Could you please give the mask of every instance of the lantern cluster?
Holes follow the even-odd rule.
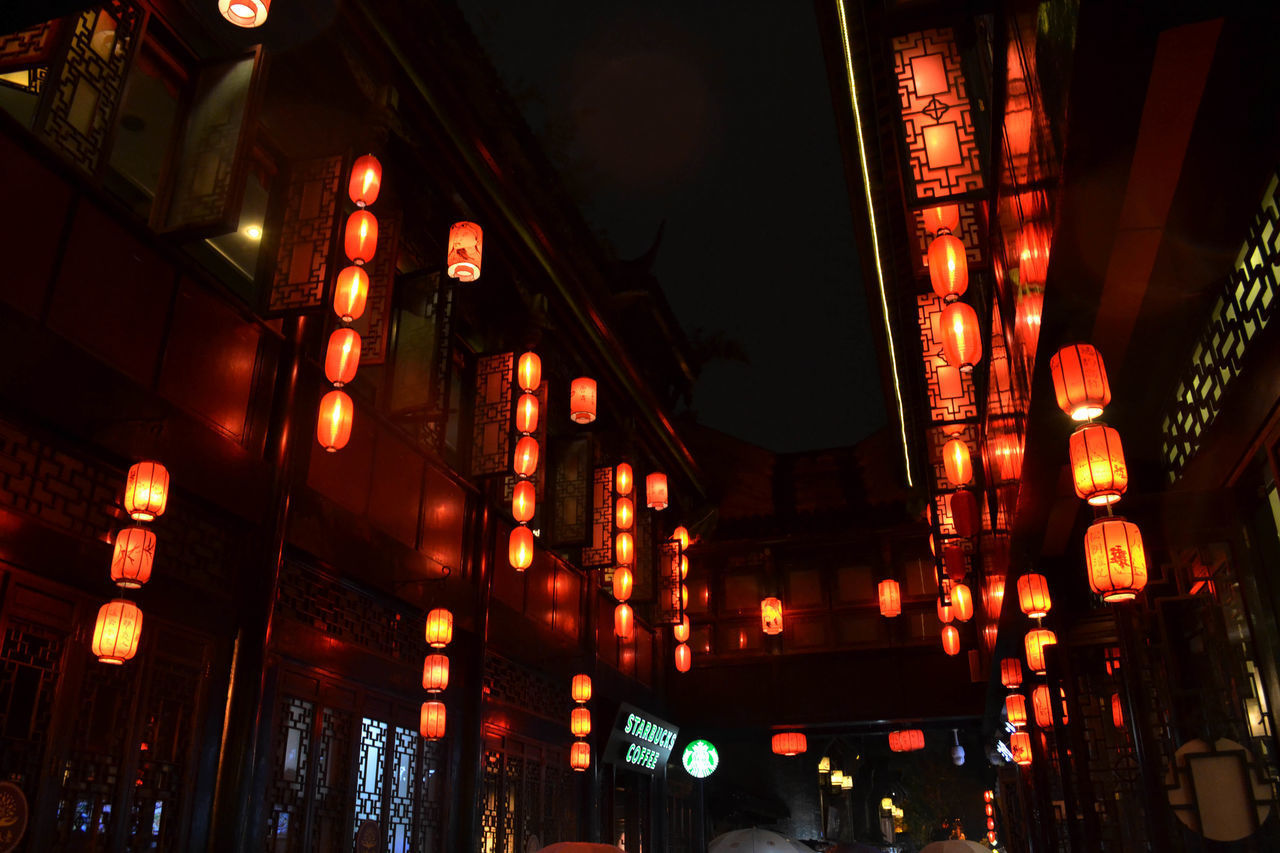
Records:
[[[531,351],[522,354],[517,363],[517,380],[522,392],[515,405],[515,429],[518,435],[513,456],[513,469],[516,479],[512,490],[511,513],[517,524],[511,532],[509,542],[509,563],[519,573],[531,566],[534,552],[534,536],[529,524],[535,516],[537,496],[533,477],[537,469],[540,448],[535,435],[540,415],[538,390],[541,384],[541,361],[537,354]]]
[[[681,609],[680,622],[673,626],[673,638],[676,642],[674,653],[676,670],[681,673],[688,672],[691,667],[691,652],[688,642],[690,635],[690,619],[685,611],[687,603],[687,587],[686,582],[689,569],[689,561],[685,552],[690,542],[689,533],[685,527],[677,525],[669,540],[676,545],[676,551],[680,564],[680,581]]]
[[[149,581],[153,566],[156,544],[155,534],[146,526],[164,513],[169,495],[169,473],[163,464],[153,461],[142,461],[131,466],[127,475],[123,501],[125,510],[135,523],[118,531],[115,538],[109,574],[113,583],[122,590],[140,589]],[[98,611],[91,643],[92,653],[103,663],[120,665],[136,656],[144,616],[139,607],[122,595],[102,605]]]
[[[982,355],[981,333],[977,315],[972,307],[960,301],[967,289],[969,280],[966,249],[963,243],[953,232],[959,223],[959,209],[957,205],[941,205],[925,211],[926,227],[934,236],[928,248],[927,257],[931,285],[935,293],[945,304],[939,319],[939,333],[946,362],[964,372],[971,372]]]
[[[630,639],[634,633],[632,607],[627,603],[631,596],[634,582],[635,542],[634,532],[635,520],[634,494],[635,490],[634,473],[631,465],[624,462],[616,465],[614,479],[614,550],[615,564],[612,576],[613,595],[618,603],[615,608],[615,634],[622,639]]]
[[[888,743],[892,752],[907,752],[923,750],[925,744],[924,731],[917,729],[891,731],[888,735]]]
[[[983,793],[984,803],[984,811],[986,816],[987,836],[988,843],[994,847],[997,842],[997,836],[995,830],[995,826],[994,791],[989,789]]]
[[[591,712],[586,706],[592,695],[592,682],[590,676],[583,674],[576,674],[571,681],[571,696],[575,704],[570,714],[570,728],[575,739],[571,747],[570,756],[570,763],[573,770],[581,772],[587,770],[590,765],[591,753],[590,743],[586,740],[591,730]]]
[[[798,732],[780,732],[772,736],[771,744],[773,753],[789,757],[804,753],[807,749],[807,739],[805,734]]]
[[[438,740],[444,736],[446,729],[446,708],[441,695],[449,683],[449,657],[443,651],[452,640],[453,628],[452,612],[444,608],[435,608],[428,612],[425,623],[425,639],[431,651],[424,657],[422,685],[430,698],[422,703],[420,715],[420,735],[427,740]]]

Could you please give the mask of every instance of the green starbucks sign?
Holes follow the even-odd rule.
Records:
[[[713,744],[705,740],[696,740],[689,743],[685,748],[682,755],[682,763],[687,772],[695,778],[702,779],[711,775],[716,769],[718,765],[718,754]]]

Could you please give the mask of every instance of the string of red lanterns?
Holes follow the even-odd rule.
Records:
[[[590,711],[585,705],[592,697],[592,684],[590,676],[583,674],[577,674],[571,680],[570,691],[571,697],[577,706],[571,710],[570,727],[575,739],[570,751],[570,763],[572,770],[580,772],[585,771],[590,765],[591,751],[589,742],[585,740],[591,729]]]
[[[515,429],[519,435],[513,456],[513,470],[517,480],[513,487],[511,510],[517,525],[511,532],[509,540],[509,564],[518,572],[524,572],[532,563],[534,552],[534,535],[529,525],[536,513],[536,488],[532,479],[536,471],[540,448],[533,434],[537,429],[540,413],[537,392],[541,384],[541,361],[537,353],[529,351],[522,354],[517,361],[517,380],[522,392],[515,405]]]
[[[672,627],[673,638],[676,643],[674,651],[674,661],[677,672],[684,673],[690,671],[692,663],[692,653],[688,643],[691,632],[690,620],[682,604],[680,621]],[[685,583],[689,569],[689,561],[686,552],[690,542],[689,531],[682,524],[674,529],[669,541],[675,543],[680,564],[681,601],[687,605],[687,587]]]
[[[434,651],[424,656],[422,685],[430,698],[422,703],[420,713],[420,735],[427,740],[439,740],[446,732],[447,711],[441,696],[449,683],[449,657],[442,652]],[[444,608],[435,608],[427,613],[424,625],[424,634],[426,642],[431,649],[438,650],[444,649],[452,641],[453,627],[452,612]]]

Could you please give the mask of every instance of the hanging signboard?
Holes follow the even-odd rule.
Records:
[[[667,762],[678,735],[677,727],[653,715],[624,703],[620,707],[605,748],[604,761],[638,772],[654,775],[664,774]]]

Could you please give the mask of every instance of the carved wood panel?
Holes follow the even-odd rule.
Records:
[[[275,269],[268,301],[268,311],[277,312],[319,308],[323,303],[326,281],[336,270],[331,270],[330,258],[336,234],[339,194],[342,187],[343,157],[337,155],[294,164],[290,174]]]

